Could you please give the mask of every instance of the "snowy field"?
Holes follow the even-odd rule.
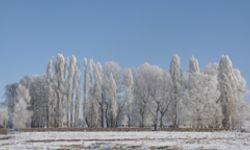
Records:
[[[225,131],[220,132],[29,132],[17,133],[5,135],[0,135],[0,150],[6,150],[45,149],[90,149],[95,149],[97,150],[102,149],[106,150],[113,149],[139,149],[143,150],[152,149],[165,149],[174,150],[178,149],[189,150],[201,150],[205,149],[220,150],[250,150],[250,133],[233,132]]]

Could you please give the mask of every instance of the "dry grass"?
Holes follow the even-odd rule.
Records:
[[[5,128],[0,128],[0,134],[7,134],[8,132],[9,131]]]
[[[93,147],[84,147],[84,146],[79,144],[67,145],[61,145],[60,148],[61,146],[60,150],[64,150],[79,149],[90,150],[97,149],[101,149],[99,148],[103,146],[101,145],[105,145],[107,143],[95,143],[97,144]],[[107,149],[114,150],[134,150],[143,148],[142,146],[138,145],[131,146],[125,145],[116,144],[114,145],[109,145],[111,146]],[[176,150],[179,148],[167,146],[153,146],[148,149],[153,150]]]
[[[20,132],[129,132],[146,131],[154,131],[150,128],[22,128],[24,129],[19,129]],[[212,132],[223,131],[227,131],[227,129],[221,128],[163,128],[156,131],[165,131],[172,132],[170,131],[177,132]]]
[[[94,142],[92,141],[99,142],[117,142],[124,141],[128,142],[133,141],[153,141],[157,140],[164,141],[183,140],[189,141],[188,140],[196,141],[200,141],[207,140],[207,138],[191,138],[193,139],[187,138],[156,138],[158,139],[148,137],[146,138],[111,138],[99,139],[95,138],[81,139],[53,139],[35,140],[30,140],[26,142],[29,143],[43,143],[60,142],[80,142],[78,141],[85,142]],[[213,140],[221,140],[226,139],[224,138],[213,138]],[[228,139],[233,140],[230,138],[226,138]]]
[[[49,131],[58,132],[62,132],[66,131],[75,132],[120,132],[137,131],[151,131],[151,129],[149,128],[23,128],[18,130],[21,132],[51,132]]]
[[[169,131],[167,132],[171,131],[184,132],[213,132],[224,131],[228,131],[228,129],[222,128],[165,128],[157,130],[160,131]]]
[[[46,140],[48,139],[44,140],[31,140],[26,142],[31,143],[44,143],[59,142],[80,142],[78,141],[87,142],[93,142],[91,141],[100,142],[107,142],[122,141],[135,141],[150,140],[156,140],[153,138],[115,138],[117,139],[113,138],[109,138],[101,139],[91,138],[89,139],[50,139]],[[161,138],[159,139],[163,140],[165,139]]]
[[[82,149],[89,150],[97,149],[101,149],[108,146],[108,149],[113,150],[129,150],[142,149],[143,147],[143,145],[135,145],[117,144],[110,144],[113,142],[121,142],[140,141],[147,141],[149,142],[157,139],[153,138],[113,138],[97,139],[93,138],[95,139],[57,139],[39,140],[31,140],[26,142],[29,143],[42,143],[61,142],[79,142],[79,141],[83,143],[86,142],[93,142],[96,144],[89,146],[85,146],[81,144],[62,145],[60,145],[60,150]],[[152,146],[147,149],[154,150],[177,150],[178,148],[171,146]],[[167,139],[161,138],[159,139],[161,140],[165,140]]]

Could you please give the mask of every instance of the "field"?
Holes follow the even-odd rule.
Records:
[[[0,150],[39,149],[61,149],[65,150],[70,149],[82,149],[97,150],[102,149],[106,150],[113,149],[119,150],[120,149],[132,150],[136,149],[147,150],[149,149],[178,150],[176,149],[191,150],[195,149],[200,150],[205,150],[209,149],[216,150],[250,150],[250,133],[243,132],[229,131],[205,132],[199,132],[155,131],[130,131],[128,132],[124,131],[120,132],[116,131],[99,131],[97,132],[93,131],[89,132],[83,131],[73,131],[65,132],[52,131],[48,132],[16,132],[10,133],[6,135],[0,135]]]

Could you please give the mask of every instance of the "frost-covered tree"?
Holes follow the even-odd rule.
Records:
[[[160,128],[163,128],[164,126],[163,121],[165,120],[162,120],[168,116],[166,115],[169,109],[170,103],[171,102],[170,95],[171,90],[170,89],[171,87],[169,74],[168,73],[164,73],[163,78],[162,85],[162,89],[161,87],[159,94],[160,92],[160,99],[158,104],[159,110],[159,118],[160,124],[159,122]],[[155,127],[157,127],[156,124]]]
[[[69,60],[68,73],[67,82],[66,80],[67,84],[67,92],[66,109],[66,119],[67,125],[68,127],[72,127],[73,125],[73,103],[74,105],[73,96],[74,96],[73,89],[74,91],[73,86],[73,81],[74,77],[77,67],[77,60],[75,56],[73,54]]]
[[[129,127],[131,127],[133,122],[132,123],[133,119],[133,110],[134,94],[134,80],[133,76],[132,71],[133,70],[129,69],[126,71],[125,78],[126,93],[125,98],[125,117],[124,115],[126,122],[125,124]]]
[[[158,66],[154,66],[150,65],[148,67],[147,73],[143,76],[146,77],[147,83],[147,89],[149,89],[150,95],[150,107],[148,108],[152,115],[154,128],[156,130],[159,126],[160,122],[160,118],[164,117],[160,115],[163,115],[160,112],[163,106],[168,99],[166,99],[165,93],[167,93],[167,91],[164,91],[166,85],[164,84],[166,83],[164,71],[160,68]]]
[[[90,124],[91,121],[90,120],[89,113],[91,109],[91,106],[92,108],[90,101],[91,103],[92,97],[92,72],[93,72],[91,60],[85,59],[84,62],[84,69],[86,70],[84,70],[86,74],[84,80],[84,110],[83,108],[84,112],[84,119],[87,127],[88,127],[92,126]]]
[[[32,121],[31,126],[34,127],[46,127],[48,123],[48,100],[49,93],[48,92],[48,86],[46,80],[46,76],[42,75],[43,76],[32,76],[28,78],[27,77],[27,82],[29,82],[29,86],[27,86],[25,87],[29,90],[29,94],[31,98],[30,105],[30,109],[33,113],[32,117]]]
[[[241,77],[239,73],[240,72],[234,72],[233,66],[231,61],[229,57],[223,55],[220,60],[219,66],[218,69],[218,85],[220,93],[220,98],[219,96],[218,102],[220,102],[223,116],[222,124],[224,128],[235,128],[239,126],[241,121],[239,120],[240,118],[239,114],[243,101],[242,102],[242,97],[244,97],[245,91],[244,82]],[[238,96],[241,95],[243,96]]]
[[[28,89],[27,89],[22,85],[19,84],[17,88],[17,92],[16,97],[15,96],[16,102],[14,107],[13,118],[13,127],[16,128],[21,128],[30,127],[31,125],[31,121],[32,111],[28,110],[28,109],[30,102],[30,98],[31,100],[29,93]]]
[[[193,57],[191,57],[189,64],[189,71],[188,84],[187,84],[189,100],[188,104],[190,107],[189,113],[191,113],[192,114],[188,117],[192,117],[192,126],[197,128],[201,127],[201,112],[202,112],[204,108],[203,102],[204,102],[203,95],[200,93],[204,90],[203,87],[201,85],[203,81],[202,76],[200,72],[199,64],[197,59]]]
[[[94,98],[94,81],[93,76],[94,78],[93,71],[93,61],[91,58],[88,62],[88,67],[86,82],[87,97],[84,108],[84,114],[86,125],[91,128],[95,127],[99,127],[99,109],[99,105],[98,101]]]
[[[113,128],[117,126],[117,115],[118,111],[117,96],[117,88],[115,80],[111,72],[109,76],[105,78],[105,83],[103,87],[105,88],[104,95],[104,113],[105,117],[104,119],[105,127],[111,128],[109,127],[112,127]]]
[[[55,68],[56,78],[56,108],[55,127],[63,127],[63,119],[64,115],[63,111],[64,95],[64,70],[65,60],[63,55],[62,54],[58,54]]]
[[[23,127],[29,126],[34,127],[80,127],[81,125],[92,128],[101,127],[120,127],[124,125],[131,127],[155,127],[155,129],[162,128],[166,126],[203,128],[212,127],[236,128],[241,127],[245,118],[247,108],[244,102],[244,98],[246,94],[246,82],[238,70],[233,68],[232,63],[228,56],[223,56],[219,64],[211,64],[207,65],[204,71],[200,70],[198,60],[192,57],[189,63],[189,72],[182,73],[179,56],[174,54],[168,72],[163,71],[160,67],[152,65],[146,63],[141,66],[124,70],[115,62],[110,62],[102,64],[96,62],[91,59],[84,59],[83,86],[83,92],[81,92],[81,73],[76,60],[75,56],[70,57],[66,63],[62,54],[58,54],[57,59],[53,59],[48,63],[46,76],[42,75],[36,76],[24,77],[17,83],[6,86],[5,96],[8,107],[8,126]],[[21,122],[17,118],[27,114]],[[83,122],[79,122],[82,117]],[[80,111],[82,114],[80,118]]]
[[[33,76],[29,77],[25,77],[23,78],[17,83],[6,86],[6,93],[5,91],[6,102],[8,105],[8,112],[9,122],[7,126],[12,127],[13,123],[13,116],[15,104],[18,102],[16,98],[17,96],[17,86],[20,85],[24,86],[29,92],[30,99],[29,110],[33,112],[33,114],[31,118],[31,127],[43,127],[47,126],[48,114],[47,116],[48,100],[48,88],[45,76]]]
[[[182,72],[180,64],[180,57],[177,55],[173,55],[170,65],[169,71],[171,84],[171,96],[170,94],[171,100],[171,107],[172,113],[171,111],[172,120],[172,124],[174,128],[178,128],[179,126],[179,122],[178,118],[179,112],[179,104],[181,99],[182,81]]]
[[[102,110],[101,115],[104,118],[102,119],[101,120],[102,126],[107,127],[111,127],[110,116],[109,117],[110,112],[111,98],[111,93],[110,74],[112,73],[114,79],[116,84],[116,92],[117,110],[117,114],[116,121],[117,125],[122,123],[119,122],[122,120],[122,116],[121,114],[123,107],[123,100],[121,94],[123,92],[121,89],[121,78],[120,67],[117,63],[113,62],[108,62],[102,65],[99,64],[100,67],[101,65],[102,71],[102,101],[100,104]]]
[[[81,93],[81,72],[79,68],[77,68],[75,75],[74,84],[76,92],[75,97],[75,111],[74,116],[75,114],[74,119],[74,127],[78,127],[80,123],[80,109]]]
[[[18,84],[19,83],[13,83],[15,84],[10,84],[5,87],[5,100],[7,104],[8,110],[8,127],[13,127],[13,116],[14,108],[16,101],[15,96],[16,98],[17,93],[16,91]]]
[[[220,119],[222,118],[221,109],[217,103],[216,102],[219,96],[219,92],[217,86],[218,84],[216,76],[213,76],[202,73],[202,78],[201,87],[203,87],[203,89],[200,94],[202,95],[201,99],[203,99],[202,104],[201,104],[203,107],[204,108],[200,115],[202,120],[200,121],[202,122],[201,127],[219,128],[221,125]]]
[[[48,122],[47,127],[52,127],[54,126],[55,116],[55,106],[56,108],[54,97],[54,90],[53,73],[53,60],[51,59],[48,64],[47,67],[47,74],[46,79],[47,77],[48,93],[48,104],[47,102],[48,107],[47,115],[48,121],[47,120],[47,124]]]
[[[159,127],[163,127],[163,120],[166,113],[169,107],[170,102],[169,93],[170,84],[169,83],[169,78],[167,74],[160,68],[157,66],[151,65],[147,63],[135,69],[134,70],[134,79],[135,83],[134,88],[135,94],[134,92],[135,99],[133,105],[134,105],[136,120],[138,120],[141,127],[149,126],[153,125],[156,130]]]
[[[147,125],[149,125],[148,121],[152,118],[151,114],[152,109],[150,106],[152,100],[151,95],[154,89],[152,87],[152,81],[151,83],[152,78],[151,78],[153,73],[152,70],[152,68],[154,67],[147,63],[145,63],[145,64],[139,67],[134,69],[134,80],[135,82],[134,87],[135,99],[134,103],[135,107],[135,114],[134,114],[138,123],[140,127],[144,127]]]
[[[247,116],[246,113],[248,113],[248,109],[247,111],[246,106],[248,105],[244,100],[248,93],[247,84],[247,83],[244,77],[243,77],[238,69],[234,69],[234,75],[236,79],[236,88],[237,94],[236,92],[237,102],[234,104],[236,105],[236,109],[233,117],[233,121],[232,124],[233,128],[238,128],[242,127]]]
[[[200,70],[198,60],[193,56],[192,56],[189,63],[189,73],[194,73],[192,74],[199,73],[200,73]]]
[[[218,85],[220,92],[220,97],[218,101],[221,103],[222,110],[223,116],[222,124],[224,128],[231,128],[232,126],[231,118],[232,116],[232,112],[234,108],[232,108],[236,97],[234,97],[235,95],[234,91],[235,93],[234,85],[236,81],[235,80],[233,73],[233,68],[232,63],[229,57],[227,56],[222,56],[220,60],[218,71]]]
[[[101,127],[104,127],[104,116],[105,118],[104,109],[104,101],[102,97],[102,86],[103,82],[102,67],[100,63],[94,63],[93,66],[94,70],[95,84],[94,82],[93,100],[94,98],[97,103],[98,101],[99,107],[97,108],[101,109],[99,111],[100,115],[99,118],[100,116]]]
[[[207,97],[211,97],[210,106],[208,106],[208,109],[210,109],[208,117],[209,115],[210,117],[211,123],[206,123],[209,125],[207,126],[218,128],[222,126],[221,123],[222,117],[223,117],[221,112],[221,108],[219,104],[220,103],[217,103],[218,98],[220,95],[218,87],[218,78],[217,80],[218,72],[218,64],[216,63],[212,64],[208,64],[203,72],[204,74],[207,78],[207,83],[205,84],[205,88],[209,89],[207,90],[205,90],[211,92],[206,94]],[[204,89],[203,91],[205,91]]]
[[[120,72],[120,66],[115,62],[108,62],[104,64],[103,67],[103,73],[108,77],[110,77],[110,73],[112,73],[114,79],[117,83],[120,82],[120,75],[121,77]]]
[[[81,124],[85,125],[86,122],[85,121],[86,115],[85,114],[86,110],[85,109],[87,101],[87,88],[88,82],[87,84],[88,80],[88,75],[87,77],[88,73],[88,63],[87,58],[84,58],[84,74],[83,81],[84,79],[83,84],[83,99],[82,108],[83,112],[82,110],[83,115],[82,113],[83,119],[83,123]]]
[[[216,106],[216,100],[218,96],[217,85],[217,80],[216,75],[211,75],[200,72],[198,60],[196,58],[192,57],[190,60],[189,71],[189,75],[187,83],[188,96],[188,100],[187,105],[189,107],[187,113],[185,114],[187,119],[187,121],[191,121],[191,126],[195,128],[214,127],[218,127],[219,124],[217,119],[221,116],[219,109],[217,104]]]
[[[118,110],[117,99],[116,95],[117,89],[116,83],[113,77],[112,72],[110,75],[110,80],[109,78],[110,84],[110,124],[112,128],[116,127],[117,123],[117,112]]]

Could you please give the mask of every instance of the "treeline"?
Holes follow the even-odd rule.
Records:
[[[247,92],[245,79],[241,76],[240,71],[234,68],[230,59],[228,56],[222,56],[218,64],[208,64],[204,70],[200,71],[198,60],[193,57],[190,59],[188,72],[182,72],[179,55],[173,55],[168,72],[157,66],[146,63],[141,66],[135,68],[121,69],[117,63],[113,62],[109,62],[102,64],[91,59],[84,59],[83,68],[74,55],[65,60],[63,54],[58,54],[57,58],[49,61],[46,75],[25,77],[18,83],[7,85],[5,95],[8,106],[8,126],[16,128],[33,127],[66,128],[78,127],[96,128],[137,127],[154,127],[155,129],[169,127],[177,128],[181,127],[204,128],[227,128],[229,129],[241,127],[244,120],[246,109],[244,98]]]

